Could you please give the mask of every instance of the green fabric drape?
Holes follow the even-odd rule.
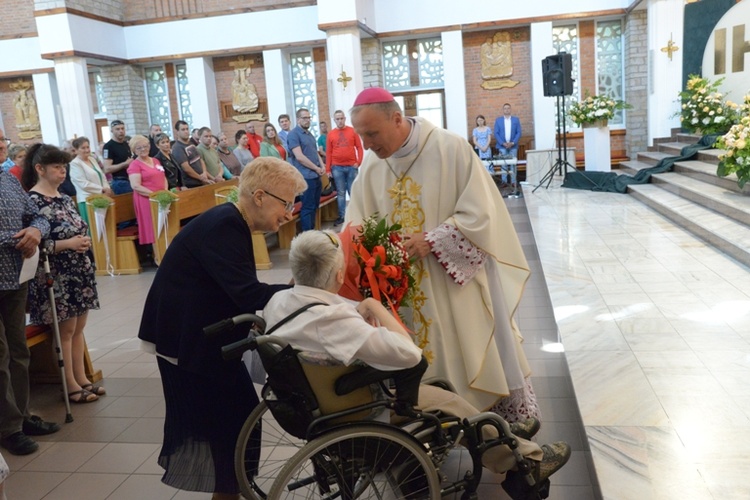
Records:
[[[664,157],[656,166],[640,170],[633,176],[611,172],[583,172],[577,171],[567,173],[562,186],[575,189],[610,192],[626,193],[628,185],[649,183],[652,175],[672,170],[674,164],[679,161],[687,161],[692,159],[699,151],[711,148],[720,134],[703,136],[698,143],[687,146],[682,149],[679,156]]]

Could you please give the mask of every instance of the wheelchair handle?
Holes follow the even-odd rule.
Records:
[[[252,335],[249,337],[241,340],[222,347],[221,351],[223,360],[230,360],[242,357],[245,352],[249,350],[255,350],[257,347],[257,339]]]
[[[285,340],[276,338],[272,336],[264,336],[252,331],[251,331],[248,337],[239,341],[223,346],[221,350],[222,352],[222,358],[226,361],[239,358],[247,351],[257,349],[259,345],[267,344],[275,344],[282,348],[286,347],[288,344]]]
[[[211,325],[204,327],[203,331],[206,336],[210,338],[215,336],[232,330],[237,325],[245,323],[252,323],[258,326],[258,327],[262,333],[265,329],[266,324],[264,319],[254,314],[242,314],[229,318],[225,319]]]

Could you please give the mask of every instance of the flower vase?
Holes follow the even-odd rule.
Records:
[[[606,120],[601,120],[593,123],[583,124],[585,164],[585,171],[611,171],[610,136]]]

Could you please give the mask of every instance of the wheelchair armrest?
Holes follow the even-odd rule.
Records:
[[[368,366],[364,366],[353,372],[343,375],[336,380],[334,387],[335,392],[339,397],[350,393],[357,389],[379,382],[389,379],[392,375],[388,372],[382,371]]]

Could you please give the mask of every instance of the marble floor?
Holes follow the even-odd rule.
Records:
[[[549,187],[532,194],[527,186],[525,201],[575,393],[603,498],[620,499],[750,499],[750,454],[745,447],[750,439],[750,341],[750,270],[677,226],[628,195],[562,189],[557,180]]]
[[[13,472],[5,484],[9,500],[63,499],[207,499],[210,495],[177,491],[160,483],[161,471],[156,462],[161,443],[164,418],[164,404],[158,370],[153,357],[140,351],[135,337],[145,296],[155,273],[148,271],[136,276],[98,277],[101,310],[91,312],[86,332],[89,348],[95,367],[103,371],[108,394],[95,403],[73,406],[74,423],[64,424],[60,433],[40,438],[40,451],[24,458],[3,453]],[[543,414],[543,426],[538,436],[539,443],[564,439],[574,448],[570,462],[552,478],[551,500],[594,500],[600,498],[588,443],[581,422],[579,403],[591,400],[573,392],[566,354],[580,354],[580,349],[562,353],[555,315],[567,325],[559,310],[554,311],[532,233],[540,232],[536,217],[529,221],[523,198],[506,200],[533,272],[517,316],[526,340],[524,347],[533,370],[532,379]],[[678,463],[656,459],[672,453],[673,449],[639,449],[638,444],[667,441],[674,436],[665,431],[652,433],[642,427],[627,428],[615,434],[598,423],[590,435],[601,451],[617,440],[618,448],[610,450],[625,460],[619,467],[605,455],[602,462],[604,472],[626,483],[632,480],[626,469],[633,466],[637,477],[675,467]],[[31,408],[45,418],[62,422],[65,414],[58,385],[34,385]],[[265,282],[288,282],[290,274],[285,251],[276,250],[271,253],[274,269],[258,273]],[[503,477],[485,473],[480,491],[480,499],[507,499],[499,485]],[[648,402],[624,402],[631,394],[618,387],[613,393],[631,413]],[[532,213],[537,214],[553,210],[537,203],[553,193],[552,189],[533,198]],[[658,498],[654,495],[625,496],[610,494],[607,498]],[[604,335],[605,329],[589,328],[590,336]],[[571,288],[567,292],[580,298],[588,296]],[[574,358],[577,374],[581,371],[580,358]],[[594,366],[607,365],[603,359],[595,359]],[[558,221],[553,225],[548,234],[556,234]],[[697,433],[695,447],[703,442]],[[722,415],[730,413],[722,406]]]

